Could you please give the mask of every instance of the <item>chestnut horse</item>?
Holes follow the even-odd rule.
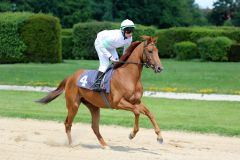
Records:
[[[135,117],[135,123],[132,131],[129,136],[130,140],[134,138],[139,129],[139,117],[141,113],[146,115],[150,120],[154,128],[157,138],[158,142],[162,143],[163,139],[161,135],[160,129],[155,119],[152,114],[147,108],[141,101],[143,93],[143,88],[141,82],[141,76],[142,70],[144,65],[153,69],[156,73],[160,73],[163,68],[161,64],[160,59],[158,55],[158,50],[155,45],[157,39],[149,36],[142,36],[145,42],[133,42],[130,47],[126,50],[125,54],[120,58],[120,62],[114,65],[115,69],[113,73],[110,85],[111,89],[109,94],[105,94],[110,104],[113,109],[120,109],[130,111],[134,113]],[[86,89],[77,87],[77,82],[79,78],[86,70],[80,70],[72,75],[64,79],[59,85],[56,90],[52,91],[45,97],[37,101],[40,103],[46,104],[53,100],[57,97],[65,90],[65,94],[66,104],[68,112],[65,122],[65,128],[69,143],[70,145],[72,142],[71,133],[71,129],[72,123],[77,112],[80,104],[81,103],[85,104],[91,113],[92,119],[92,128],[102,147],[107,148],[107,144],[104,140],[99,131],[100,108],[106,108],[106,104],[101,95],[100,92],[96,92]]]

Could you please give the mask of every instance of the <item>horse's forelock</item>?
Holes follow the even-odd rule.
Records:
[[[147,44],[150,44],[152,42],[156,43],[157,37],[153,37],[144,35],[143,37],[142,35],[142,39],[147,41]]]

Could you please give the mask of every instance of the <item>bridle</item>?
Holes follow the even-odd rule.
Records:
[[[147,49],[146,49],[148,46],[155,46],[155,44],[153,42],[147,45],[147,41],[145,41],[144,44],[144,48],[143,55],[144,55],[146,60],[145,64],[144,64],[146,68],[150,68],[149,67],[153,68],[155,66],[149,62],[151,62],[151,59],[153,59],[154,61],[153,56],[153,47],[152,48],[150,51],[149,50],[147,54]],[[155,60],[154,62],[155,65]]]
[[[144,43],[143,56],[146,58],[142,58],[147,60],[144,62],[133,62],[119,61],[116,63],[130,64],[143,65],[147,68],[151,67],[152,69],[154,66],[154,65],[150,63],[150,62],[153,57],[153,47],[151,51],[147,52],[147,49],[145,49],[149,46],[155,46],[155,44],[153,43],[147,44],[147,41],[144,41]]]

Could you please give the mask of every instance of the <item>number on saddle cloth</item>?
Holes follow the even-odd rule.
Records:
[[[91,90],[96,89],[93,87],[95,87],[94,83],[95,83],[98,71],[96,70],[88,70],[82,74],[79,78],[77,82],[77,84],[79,87]],[[110,91],[110,81],[112,76],[113,70],[114,69],[108,69],[103,78],[101,83],[102,89],[104,89],[108,94]]]

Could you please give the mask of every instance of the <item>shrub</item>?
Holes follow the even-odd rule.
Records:
[[[110,23],[104,22],[92,22],[88,23],[79,23],[73,26],[73,43],[74,41],[73,53],[74,57],[78,59],[97,59],[98,57],[95,50],[94,46],[94,42],[97,34],[99,31],[107,29],[111,29],[111,27]]]
[[[236,62],[240,62],[240,44],[233,44],[230,49],[230,51],[228,57],[229,61]]]
[[[228,61],[228,53],[230,48],[233,43],[234,42],[230,39],[226,37],[217,37],[213,38],[209,37],[207,37],[199,39],[198,44],[198,49],[202,60],[219,61]]]
[[[9,11],[12,9],[12,6],[10,2],[2,0],[1,2],[0,0],[0,12],[4,12]]]
[[[0,14],[0,63],[5,63],[28,62],[61,62],[61,46],[60,31],[61,27],[58,19],[54,17],[49,15],[28,13],[22,13],[15,12],[17,13],[4,13]]]
[[[180,27],[176,28],[164,29],[158,30],[157,34],[159,38],[157,45],[158,49],[159,49],[159,53],[161,57],[174,57],[176,56],[173,50],[173,45],[178,42],[185,41],[190,41],[196,43],[200,38],[209,37],[213,37],[224,36],[229,38],[238,42],[240,42],[240,28],[236,27]]]
[[[49,15],[41,14],[34,14],[26,20],[24,22],[20,29],[20,32],[21,38],[27,46],[27,48],[25,52],[24,53],[24,61],[29,62],[48,62],[53,63],[60,62],[62,61],[61,48],[61,28],[60,24],[59,19]]]
[[[195,43],[188,41],[182,41],[184,42],[175,43],[174,46],[174,53],[176,54],[176,58],[179,60],[186,60],[196,58],[198,58],[197,51],[197,45]]]
[[[15,13],[10,13],[6,12],[8,13],[1,13],[0,16],[0,63],[12,63],[21,62],[23,58],[23,53],[26,49],[27,47],[23,41],[20,37],[18,30],[20,25],[29,17],[33,14],[27,13],[21,13],[23,14]]]

